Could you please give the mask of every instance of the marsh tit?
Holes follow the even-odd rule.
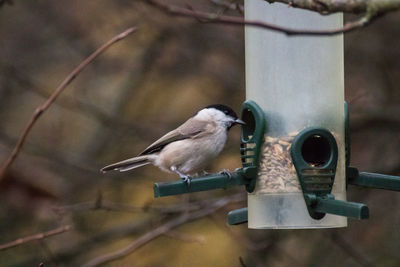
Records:
[[[202,109],[176,129],[169,132],[153,143],[137,156],[126,160],[109,165],[101,169],[103,173],[111,170],[126,171],[140,167],[148,164],[152,164],[167,172],[173,172],[179,175],[186,183],[190,184],[190,176],[205,170],[204,169],[221,151],[226,143],[228,130],[235,124],[245,124],[230,107],[220,104],[208,106]]]

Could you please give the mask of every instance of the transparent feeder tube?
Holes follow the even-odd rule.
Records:
[[[265,112],[267,123],[266,141],[260,166],[260,170],[255,191],[248,195],[248,228],[323,228],[347,226],[347,218],[328,214],[321,220],[313,220],[308,213],[296,173],[290,155],[291,142],[297,133],[307,127],[321,127],[330,131],[336,139],[339,155],[336,174],[332,192],[336,199],[346,200],[345,176],[344,113],[343,35],[322,37],[298,36],[290,36],[260,28],[246,27],[245,32],[246,66],[246,99],[256,101]],[[342,14],[323,16],[313,12],[292,8],[280,3],[271,4],[263,0],[245,1],[245,17],[249,20],[262,20],[279,25],[299,29],[329,29],[342,27],[343,22]]]

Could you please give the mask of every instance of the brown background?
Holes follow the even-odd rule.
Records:
[[[174,175],[165,174],[153,167],[145,167],[131,172],[102,175],[98,170],[106,164],[133,156],[162,134],[175,127],[202,107],[214,103],[224,103],[239,111],[245,93],[244,66],[244,39],[242,27],[203,24],[193,19],[184,19],[168,16],[139,1],[15,1],[13,5],[3,5],[0,11],[0,160],[4,161],[35,108],[41,104],[74,67],[98,47],[116,34],[131,26],[138,26],[139,30],[125,40],[115,45],[86,69],[68,88],[34,127],[21,153],[0,185],[0,243],[72,223],[75,229],[63,234],[0,252],[0,266],[37,266],[41,261],[47,266],[77,266],[94,257],[122,248],[161,223],[176,216],[149,212],[119,212],[73,208],[67,210],[66,205],[95,201],[99,195],[105,200],[132,206],[181,204],[189,199],[181,196],[153,200],[153,182],[177,179]],[[371,215],[368,221],[349,220],[349,228],[332,230],[248,230],[246,226],[227,227],[225,223],[226,212],[246,204],[232,205],[212,215],[176,228],[178,234],[196,238],[196,243],[163,236],[109,266],[240,266],[239,257],[249,266],[398,266],[400,262],[399,250],[400,238],[400,193],[349,187],[347,199],[369,204]],[[351,113],[352,164],[366,171],[400,175],[400,89],[400,44],[399,13],[392,13],[380,19],[369,27],[345,36],[345,76],[346,100],[350,103]],[[221,156],[210,166],[210,171],[239,167],[239,127],[231,131],[229,141]],[[191,194],[190,201],[224,196],[244,191],[241,187],[233,189]],[[194,7],[212,11],[222,9],[205,2],[193,3]]]

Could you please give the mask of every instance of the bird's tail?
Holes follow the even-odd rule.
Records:
[[[127,171],[133,169],[146,165],[153,162],[154,160],[154,155],[142,155],[144,156],[140,156],[132,158],[119,162],[106,166],[101,169],[101,172],[106,172],[112,170],[117,170],[121,172]]]

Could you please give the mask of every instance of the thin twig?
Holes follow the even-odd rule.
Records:
[[[88,65],[96,58],[115,43],[125,38],[136,30],[136,27],[132,27],[115,36],[107,42],[100,47],[87,58],[78,65],[63,81],[43,104],[37,107],[33,115],[20,136],[17,143],[12,152],[8,158],[0,168],[0,182],[4,177],[6,171],[16,158],[22,147],[30,131],[36,122],[39,118],[51,105],[70,83],[82,72],[84,68]]]
[[[130,244],[124,248],[120,250],[103,255],[93,259],[82,266],[86,267],[91,267],[106,263],[123,257],[134,252],[134,251],[148,243],[161,235],[163,235],[175,228],[183,224],[206,216],[215,212],[221,208],[231,203],[241,201],[243,200],[243,194],[238,194],[236,195],[222,198],[217,201],[210,206],[198,211],[191,213],[184,213],[180,216],[175,219],[171,220],[164,224],[154,229],[140,237]]]
[[[46,232],[40,233],[25,237],[17,239],[11,242],[10,242],[0,245],[0,250],[4,250],[21,245],[22,244],[27,243],[32,241],[41,240],[51,236],[57,235],[65,232],[70,230],[72,228],[70,225],[66,225]]]
[[[369,14],[356,21],[346,23],[343,27],[335,29],[319,30],[297,29],[284,27],[262,21],[254,20],[246,20],[242,17],[236,16],[219,15],[202,11],[194,10],[169,4],[156,0],[146,0],[145,2],[156,7],[161,10],[170,14],[178,16],[194,18],[205,23],[213,23],[244,26],[252,26],[283,33],[289,35],[297,35],[320,36],[330,36],[349,32],[367,25],[379,14]]]
[[[380,0],[359,0],[355,1],[349,0],[265,0],[270,3],[276,2],[280,2],[291,6],[297,8],[305,9],[313,11],[320,13],[324,15],[330,14],[338,12],[342,12],[356,14],[371,12],[383,14],[391,11],[395,11],[400,9],[400,1],[396,0],[388,0],[384,1]]]
[[[133,252],[137,249],[141,247],[154,239],[159,236],[164,234],[170,230],[188,221],[189,221],[190,216],[185,214],[181,216],[164,224],[157,228],[145,234],[130,244],[126,247],[120,250],[106,254],[100,256],[91,260],[82,266],[85,267],[89,267],[98,266],[101,264],[112,261],[125,256]]]

